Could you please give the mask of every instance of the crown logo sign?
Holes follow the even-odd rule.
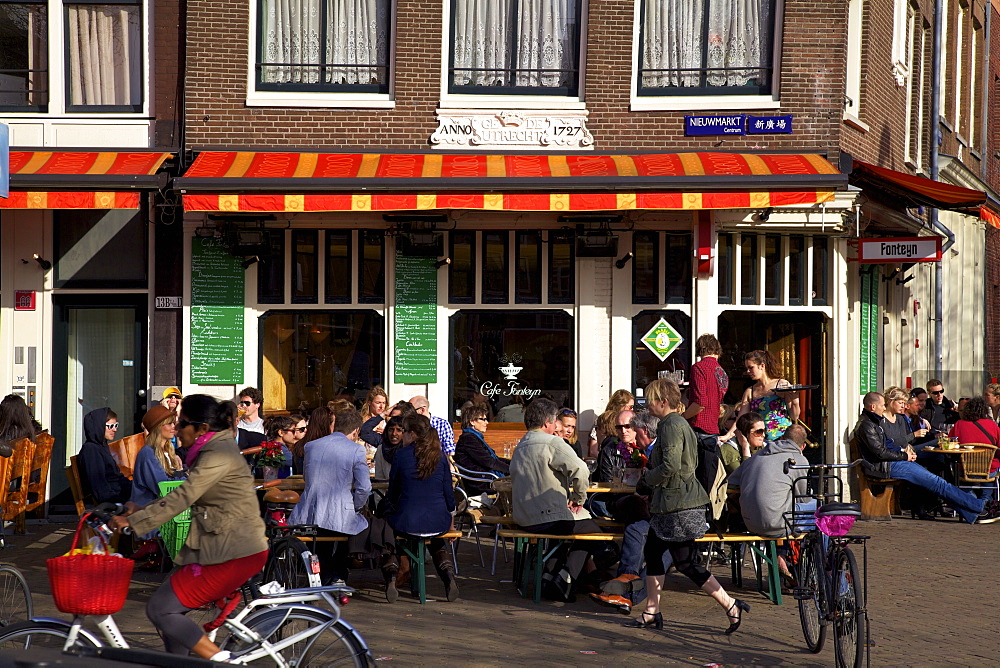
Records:
[[[501,361],[505,365],[497,368],[504,374],[506,379],[511,380],[516,380],[517,374],[523,370],[523,366],[517,366],[522,360],[521,355],[514,354],[509,356],[505,355],[501,357]]]

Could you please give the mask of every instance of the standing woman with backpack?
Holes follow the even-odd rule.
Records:
[[[730,622],[726,635],[739,629],[743,613],[749,611],[749,605],[730,596],[707,570],[695,560],[695,540],[704,536],[709,497],[696,476],[698,461],[698,444],[696,435],[681,413],[684,409],[678,385],[669,379],[658,379],[644,388],[649,412],[660,418],[645,480],[653,490],[650,496],[650,527],[645,547],[647,596],[645,609],[638,619],[627,625],[632,627],[661,629],[663,623],[658,603],[664,580],[663,553],[669,550],[676,568],[716,600],[726,612]]]

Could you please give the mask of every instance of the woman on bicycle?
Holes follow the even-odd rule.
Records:
[[[401,445],[394,453],[386,502],[390,506],[385,518],[398,536],[434,537],[430,542],[430,551],[437,572],[445,585],[448,601],[454,601],[459,597],[451,554],[443,539],[436,537],[451,530],[456,505],[449,463],[443,454],[438,436],[427,417],[417,414],[410,414],[403,419],[403,433]],[[395,578],[387,578],[386,598],[390,603],[396,600]]]
[[[115,529],[130,527],[137,534],[146,534],[190,507],[192,520],[189,536],[174,562],[182,567],[170,575],[148,602],[146,614],[163,636],[166,651],[177,654],[192,652],[202,658],[227,659],[207,637],[200,626],[185,616],[189,611],[226,597],[264,567],[267,555],[267,545],[251,474],[235,442],[231,415],[212,397],[205,395],[190,395],[182,401],[177,428],[178,439],[188,450],[185,463],[189,468],[187,481],[165,496],[140,509],[130,503],[128,517],[116,516],[108,524]]]

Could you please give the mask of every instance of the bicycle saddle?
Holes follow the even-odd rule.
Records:
[[[290,490],[283,490],[275,488],[271,488],[264,494],[264,501],[270,503],[283,503],[294,504],[299,502],[300,498],[299,494],[297,492]]]
[[[853,503],[832,502],[822,505],[816,512],[816,516],[854,516],[856,517],[861,515],[859,504]]]

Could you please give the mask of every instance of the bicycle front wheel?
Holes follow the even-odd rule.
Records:
[[[827,624],[824,619],[825,596],[822,588],[819,547],[815,540],[807,538],[803,543],[800,555],[799,567],[797,571],[797,585],[794,591],[795,597],[798,601],[799,615],[804,636],[808,649],[814,653],[819,653],[825,644],[827,633]]]
[[[243,623],[269,643],[277,647],[298,635],[297,639],[278,651],[290,666],[316,668],[334,666],[352,666],[365,667],[370,665],[368,652],[351,627],[344,622],[318,610],[279,608],[263,610],[248,617]],[[232,652],[234,662],[241,662],[241,656],[252,657],[262,653],[259,643],[243,643],[234,635],[230,635],[220,648]],[[274,665],[273,660],[264,653],[261,657],[248,661],[243,665]]]
[[[838,555],[833,576],[834,617],[833,624],[837,666],[860,668],[863,664],[865,647],[867,641],[864,620],[864,609],[863,590],[861,586],[856,560],[851,549],[843,549]]]
[[[31,649],[40,647],[45,648],[63,649],[69,636],[69,625],[63,622],[47,621],[29,621],[12,624],[0,630],[0,654],[10,651]],[[84,630],[78,634],[76,644],[89,647],[100,647],[101,643]]]
[[[5,627],[18,622],[25,622],[33,618],[33,608],[31,595],[29,587],[22,573],[14,567],[9,565],[0,565],[0,627]]]
[[[277,581],[286,589],[294,589],[310,587],[309,578],[302,555],[308,549],[300,539],[293,537],[286,537],[278,540],[272,547],[264,572],[264,582]]]

